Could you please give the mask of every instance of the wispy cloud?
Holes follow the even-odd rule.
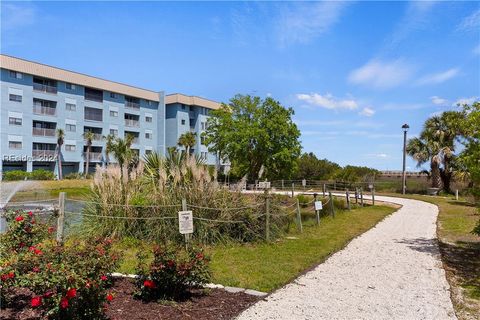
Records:
[[[436,105],[444,105],[448,104],[448,100],[437,96],[434,96],[430,97],[431,102]]]
[[[452,105],[452,106],[456,106],[460,105],[461,106],[465,104],[471,105],[472,103],[480,100],[479,97],[474,96],[472,97],[463,97],[456,100]]]
[[[332,26],[339,21],[341,15],[348,3],[349,2],[329,1],[314,3],[303,3],[289,4],[284,7],[278,20],[277,28],[278,38],[281,46],[286,46],[298,43],[307,43],[321,35],[329,31]]]
[[[413,73],[413,67],[401,59],[399,59],[392,61],[382,61],[373,59],[359,68],[354,70],[349,74],[348,79],[350,83],[376,88],[384,89],[398,86],[404,83],[410,79]]]
[[[437,84],[442,83],[448,80],[453,78],[459,74],[459,68],[453,68],[440,72],[431,74],[424,76],[418,80],[415,82],[419,85],[424,85]]]
[[[4,31],[16,30],[16,29],[31,25],[35,23],[37,17],[35,7],[31,4],[27,2],[22,3],[2,3],[1,18],[1,29]]]
[[[339,99],[335,98],[332,94],[328,93],[324,95],[321,95],[317,93],[313,93],[309,94],[296,94],[297,99],[306,103],[311,106],[314,106],[329,109],[336,110],[340,109],[353,110],[358,108],[358,104],[353,98]]]
[[[371,109],[373,108],[368,107],[364,107],[359,113],[359,115],[370,117],[374,115],[375,114],[375,110]]]
[[[461,23],[457,26],[457,30],[464,31],[474,31],[478,32],[478,30],[480,27],[480,9],[479,9],[475,11],[470,15],[464,18]]]

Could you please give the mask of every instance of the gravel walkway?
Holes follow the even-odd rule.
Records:
[[[456,319],[450,296],[449,286],[440,259],[436,236],[436,223],[438,210],[436,206],[421,201],[377,196],[377,200],[401,204],[403,207],[362,235],[350,242],[346,248],[334,254],[326,261],[288,285],[271,294],[242,313],[237,319],[399,319],[430,319],[435,320]]]

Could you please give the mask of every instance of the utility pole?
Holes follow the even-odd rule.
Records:
[[[407,132],[409,128],[409,126],[408,124],[404,124],[402,127],[402,128],[404,132],[404,136],[403,153],[403,162],[402,181],[402,194],[405,194],[406,192],[406,150],[407,136]]]

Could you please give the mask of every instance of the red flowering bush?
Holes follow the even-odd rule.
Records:
[[[136,295],[144,300],[167,299],[179,299],[186,295],[190,289],[201,287],[210,281],[209,258],[205,256],[203,250],[197,247],[186,249],[182,247],[164,246],[156,246],[153,251],[154,260],[148,266],[145,262],[146,258],[146,254],[141,254],[137,255],[139,263],[137,269],[139,276],[137,283],[139,290]]]
[[[33,215],[16,212],[13,217],[8,219],[9,227],[6,233],[0,236],[2,249],[7,248],[0,253],[0,291],[7,297],[14,288],[27,288],[32,292],[31,307],[37,309],[44,317],[52,319],[104,319],[104,305],[112,300],[113,296],[107,292],[110,282],[109,274],[114,271],[117,265],[118,257],[112,250],[112,242],[108,240],[96,239],[68,242],[64,245],[57,245],[48,232],[48,226],[34,221]],[[26,235],[32,236],[28,240]],[[21,229],[18,224],[23,224]]]

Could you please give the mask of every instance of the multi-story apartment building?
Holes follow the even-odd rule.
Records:
[[[209,100],[181,95],[168,95],[167,108],[163,91],[151,91],[70,71],[5,55],[0,55],[1,74],[0,79],[1,90],[0,121],[0,172],[15,169],[30,171],[40,168],[57,171],[56,150],[57,146],[56,129],[61,128],[66,132],[62,149],[62,166],[64,174],[85,171],[85,155],[87,147],[83,134],[88,131],[94,132],[90,160],[90,172],[99,164],[104,164],[106,160],[104,135],[112,134],[122,137],[129,133],[135,137],[132,147],[141,156],[153,150],[165,154],[166,146],[177,146],[178,136],[187,130],[194,130],[198,133],[198,146],[193,152],[208,159],[208,164],[216,164],[214,156],[206,154],[207,150],[205,146],[201,145],[200,136],[209,109],[217,108],[219,104]],[[186,109],[192,110],[185,112],[174,112],[179,127],[165,125],[167,117],[166,110]],[[183,119],[186,130],[183,130]]]

